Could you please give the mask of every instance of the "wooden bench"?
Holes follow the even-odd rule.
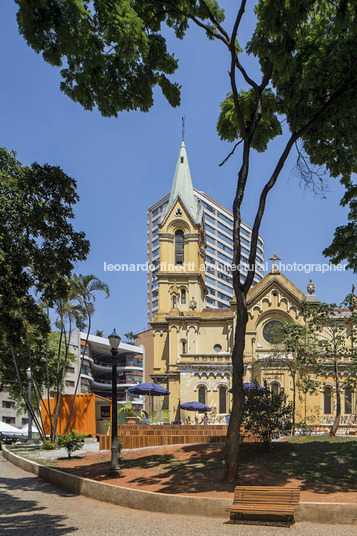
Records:
[[[236,486],[234,493],[234,498],[233,505],[224,509],[232,514],[273,515],[271,516],[288,516],[291,520],[299,505],[300,497],[300,488],[289,488],[270,486]]]

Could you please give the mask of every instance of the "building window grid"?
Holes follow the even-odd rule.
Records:
[[[216,221],[212,216],[205,213],[204,216],[205,221],[207,221],[215,225],[216,225]]]
[[[222,242],[217,242],[217,247],[224,251],[233,255],[233,249],[230,247],[221,243]]]
[[[14,409],[15,407],[15,402],[11,401],[2,401],[2,408],[9,409]]]
[[[2,422],[6,423],[7,424],[15,424],[15,417],[2,416],[4,417],[2,417]]]
[[[224,294],[220,292],[218,292],[217,295],[217,297],[223,300],[230,301],[231,299],[231,297]]]
[[[212,278],[208,276],[206,276],[205,279],[206,283],[209,283],[215,286],[216,285],[216,281]]]
[[[206,224],[206,232],[210,232],[211,234],[215,235],[215,229],[210,226],[211,225]]]
[[[210,205],[204,201],[200,200],[200,204],[202,204],[205,210],[206,210],[212,213],[215,213],[215,208]]]
[[[220,214],[218,215],[220,219],[221,219],[227,223],[231,226],[233,226],[233,219],[229,218],[223,214],[222,213],[218,213]]]
[[[211,294],[213,296],[217,295],[216,294],[216,290],[212,288],[207,286],[207,289],[210,295]]]
[[[233,221],[231,227],[228,227],[219,221],[218,220],[217,224],[219,228],[220,229],[224,231],[229,234],[232,234],[233,230]]]
[[[216,284],[218,288],[227,292],[233,292],[233,289],[222,283],[218,281],[217,280]]]

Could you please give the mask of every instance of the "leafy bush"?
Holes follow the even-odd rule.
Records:
[[[86,434],[79,434],[76,430],[72,430],[70,434],[64,434],[58,436],[58,446],[66,448],[67,453],[69,459],[72,453],[77,450],[80,450],[84,442]]]
[[[119,435],[118,436],[118,455],[120,455],[122,449],[124,444],[124,435],[123,433]]]
[[[56,443],[51,441],[52,440],[47,439],[45,440],[44,440],[41,446],[41,449],[46,450],[52,450],[56,449],[57,446]]]
[[[270,392],[266,381],[264,381],[265,392],[261,395],[256,395],[252,389],[247,396],[245,403],[245,410],[243,420],[244,428],[260,436],[264,443],[265,448],[269,451],[271,439],[273,435],[286,431],[287,426],[290,426],[292,411],[292,404],[287,402],[287,396],[282,392],[276,395],[274,395]]]

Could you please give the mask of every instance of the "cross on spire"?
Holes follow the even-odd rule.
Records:
[[[185,131],[185,116],[182,116],[182,141],[184,141]]]
[[[273,256],[268,259],[271,260],[272,260],[274,264],[273,265],[271,272],[272,273],[279,273],[279,270],[276,264],[277,261],[282,259],[276,255],[275,251]]]

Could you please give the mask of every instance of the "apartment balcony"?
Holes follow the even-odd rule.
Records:
[[[111,389],[112,383],[110,380],[106,380],[94,379],[92,378],[91,380],[93,384],[96,388],[103,389]],[[137,385],[139,383],[136,381],[127,379],[125,380],[118,380],[117,383],[117,389],[122,390],[127,388],[133,385]]]
[[[142,372],[143,371],[143,367],[142,366],[126,364],[125,366],[118,366],[116,367],[117,371],[122,372],[129,370],[138,371]],[[112,365],[104,365],[93,362],[93,369],[96,371],[108,372],[112,370]]]

